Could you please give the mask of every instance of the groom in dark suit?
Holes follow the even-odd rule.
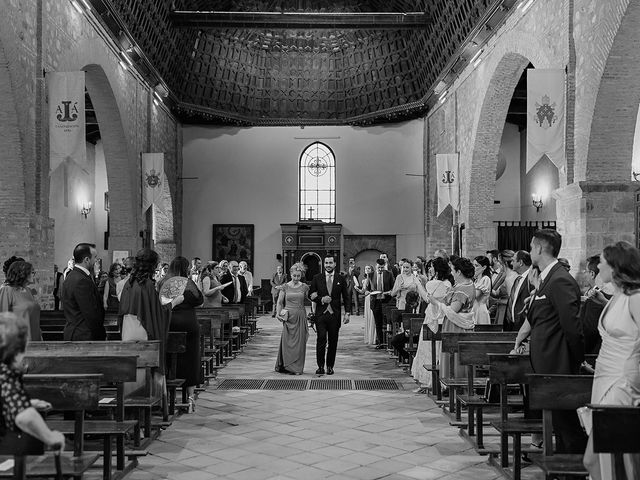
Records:
[[[324,273],[320,273],[314,276],[311,282],[309,293],[309,297],[315,304],[317,339],[317,360],[318,368],[315,374],[325,374],[325,349],[326,357],[327,375],[333,375],[338,339],[339,329],[341,325],[341,303],[344,304],[345,311],[344,324],[350,323],[351,301],[346,281],[343,276],[335,272],[335,260],[332,256],[324,257]]]
[[[530,346],[530,357],[533,371],[538,374],[578,374],[584,358],[583,330],[579,319],[580,299],[580,289],[576,281],[557,259],[562,243],[561,235],[556,230],[542,229],[536,232],[531,242],[531,262],[540,271],[539,284],[528,313],[528,319],[531,325]],[[575,411],[553,411],[553,425],[557,440],[557,453],[584,453],[587,439],[580,425]]]

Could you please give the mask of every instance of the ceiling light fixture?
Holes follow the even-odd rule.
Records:
[[[74,8],[80,13],[84,13],[81,7],[76,1],[77,0],[71,0],[71,3]]]
[[[88,2],[87,0],[81,0],[82,4],[84,4],[85,8],[90,11],[91,10],[91,6]]]
[[[442,103],[446,100],[448,92],[448,90],[446,90],[440,95],[439,100],[439,102]]]
[[[519,8],[523,13],[527,11],[531,6],[533,2],[533,0],[524,0],[521,4]]]
[[[127,66],[126,63],[122,60],[120,60],[119,63],[122,68],[126,71],[127,70]]]
[[[131,66],[133,66],[133,62],[132,61],[129,57],[125,52],[121,52],[121,55],[127,63]]]
[[[480,49],[475,54],[470,61],[474,68],[480,63],[481,63],[482,59],[481,56],[484,51],[484,49]]]

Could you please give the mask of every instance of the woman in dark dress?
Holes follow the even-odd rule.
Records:
[[[189,412],[193,413],[195,409],[195,400],[194,393],[196,385],[202,383],[201,370],[201,358],[199,337],[201,333],[196,315],[195,308],[203,303],[203,295],[196,285],[189,277],[190,262],[184,257],[178,256],[171,262],[166,277],[159,283],[159,291],[166,281],[172,277],[177,276],[189,278],[183,294],[184,299],[182,303],[173,308],[169,331],[186,332],[186,349],[184,353],[178,354],[176,378],[184,378],[189,400]]]

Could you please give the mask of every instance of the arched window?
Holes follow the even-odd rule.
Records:
[[[323,143],[316,142],[305,148],[300,158],[300,166],[299,183],[300,187],[299,208],[299,220],[305,220],[313,219],[331,223],[336,222],[335,205],[335,158],[331,149]]]

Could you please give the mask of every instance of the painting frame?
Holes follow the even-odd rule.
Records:
[[[247,262],[249,271],[253,272],[254,264],[255,241],[254,236],[254,224],[212,224],[212,259],[219,261],[225,259],[230,261],[234,260],[239,262],[243,260]]]

